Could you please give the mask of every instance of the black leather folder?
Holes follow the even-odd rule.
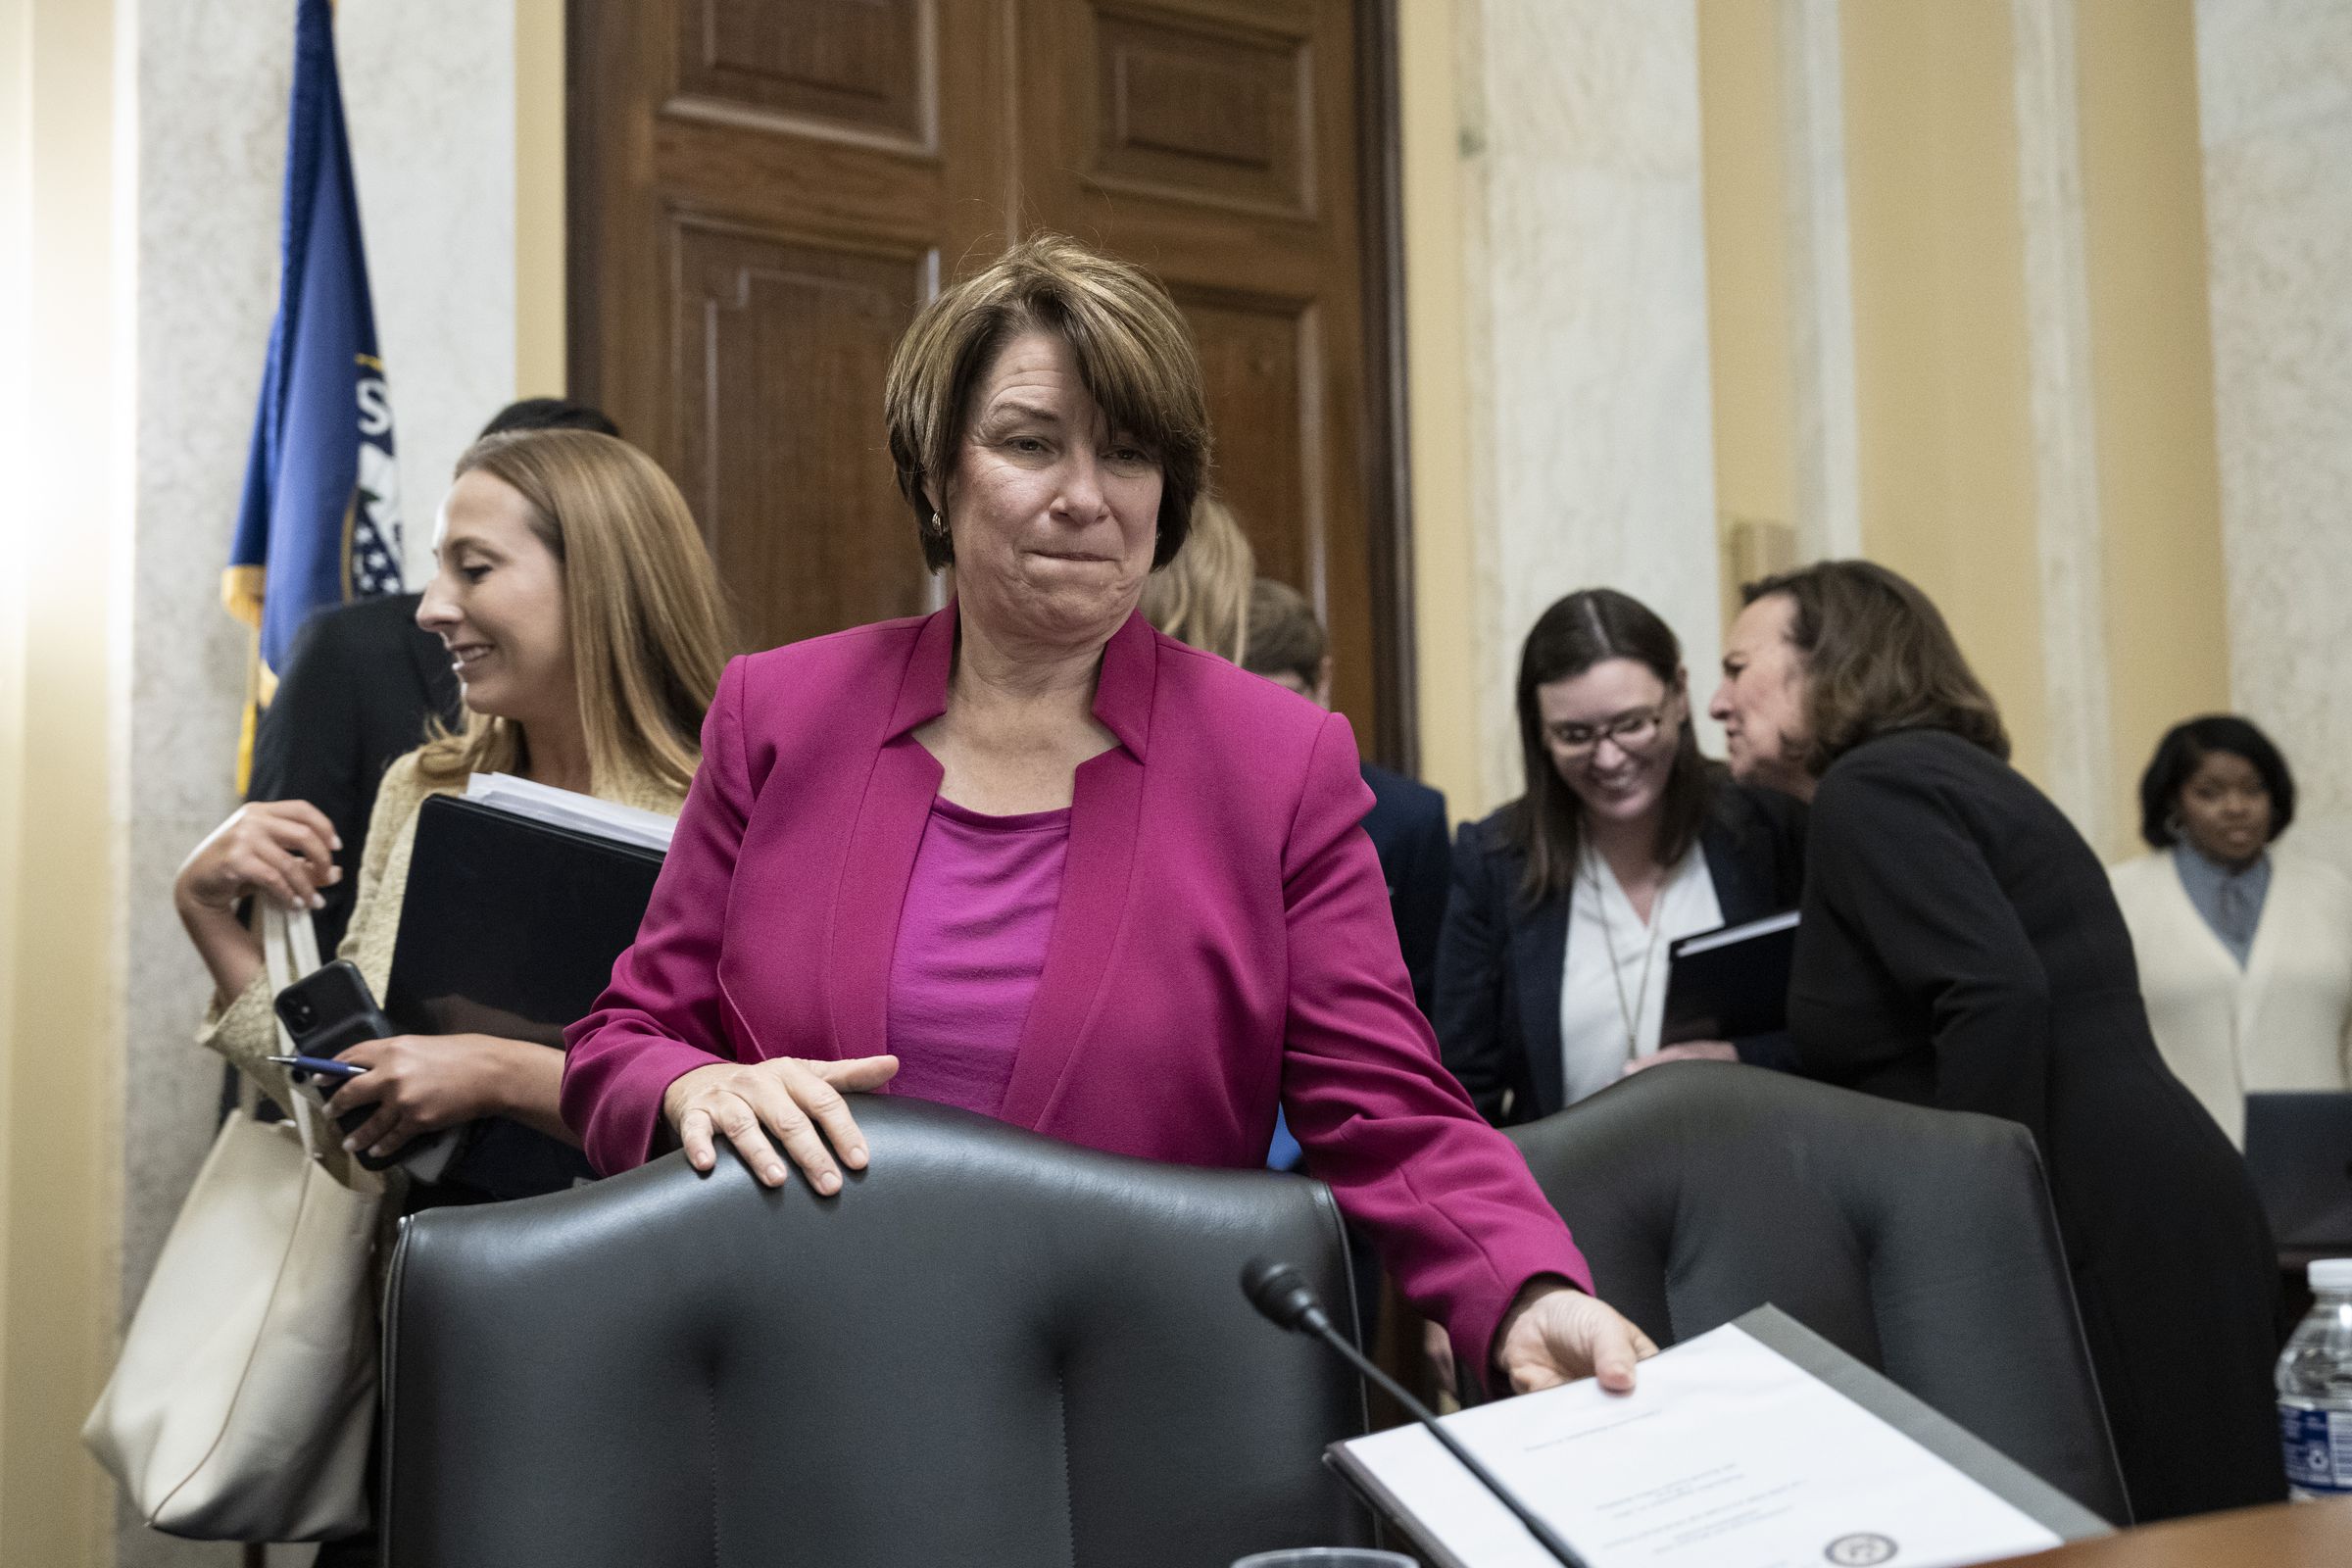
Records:
[[[1787,1001],[1798,916],[1793,909],[1753,921],[1677,940],[1669,947],[1669,976],[1661,1031],[1661,1045],[1709,1040],[1735,1041],[1786,1030]]]
[[[479,1033],[523,1040],[561,1051],[564,1029],[591,1010],[619,956],[634,940],[663,859],[662,852],[552,825],[469,799],[434,795],[420,808],[384,1010],[401,1032],[423,1034]],[[476,1125],[442,1184],[459,1195],[505,1200],[562,1190],[593,1174],[581,1152],[513,1120],[491,1117]]]

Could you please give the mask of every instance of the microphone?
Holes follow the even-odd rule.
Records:
[[[1568,1568],[1588,1568],[1588,1564],[1539,1516],[1463,1446],[1417,1398],[1361,1352],[1350,1339],[1337,1331],[1311,1286],[1294,1265],[1262,1256],[1247,1262],[1240,1277],[1243,1293],[1260,1313],[1282,1329],[1317,1337],[1391,1396],[1487,1490],[1512,1513],[1551,1557]]]

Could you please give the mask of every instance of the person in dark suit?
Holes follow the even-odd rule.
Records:
[[[1669,942],[1792,907],[1801,885],[1803,808],[1786,794],[1735,784],[1697,752],[1678,640],[1656,613],[1626,594],[1599,588],[1564,597],[1538,619],[1524,646],[1515,697],[1528,789],[1523,797],[1460,832],[1452,861],[1452,890],[1438,951],[1434,1020],[1446,1062],[1489,1119],[1502,1126],[1549,1115],[1648,1060],[1713,1056],[1775,1060],[1782,1037],[1658,1048]]]
[[[1398,772],[1364,762],[1358,771],[1375,799],[1361,825],[1372,841],[1386,880],[1399,943],[1418,1004],[1426,1016],[1433,1004],[1437,946],[1447,898],[1449,874],[1448,830],[1445,797],[1440,791]],[[1244,667],[1328,708],[1332,665],[1322,625],[1305,597],[1288,585],[1262,576],[1250,584]]]
[[[2271,1380],[2276,1349],[2277,1255],[2256,1197],[2231,1144],[2162,1061],[2150,1033],[2129,933],[2098,858],[2053,804],[2007,762],[2008,743],[1994,703],[1971,671],[1936,609],[1907,580],[1865,562],[1822,564],[1754,583],[1729,640],[1713,711],[1726,728],[1736,772],[1810,794],[1808,868],[1788,1004],[1793,1067],[1804,1075],[1887,1098],[2006,1118],[2027,1127],[2041,1151],[2088,1345],[2133,1511],[2141,1521],[2272,1501],[2285,1495]]]
[[[454,730],[464,721],[460,687],[441,638],[416,624],[421,594],[402,594],[324,609],[308,617],[296,636],[272,698],[258,719],[246,799],[252,802],[309,801],[326,815],[340,839],[340,879],[319,889],[325,904],[313,913],[321,952],[333,953],[349,923],[367,834],[381,779],[392,760],[422,744],[433,719]],[[602,412],[581,403],[535,397],[507,406],[484,426],[482,437],[520,429],[576,428],[616,436],[619,430]]]

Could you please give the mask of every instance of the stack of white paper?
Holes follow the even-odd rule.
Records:
[[[541,784],[513,775],[475,773],[469,778],[466,797],[523,817],[619,843],[635,845],[666,853],[674,832],[675,820],[662,814]]]
[[[1610,1396],[1591,1380],[1445,1417],[1447,1428],[1596,1568],[1788,1568],[1824,1563],[1902,1568],[1978,1563],[2062,1544],[2059,1534],[1735,1325],[1725,1325],[1642,1364],[1635,1393]],[[1551,1568],[1552,1560],[1515,1519],[1417,1426],[1405,1426],[1337,1446],[1348,1468],[1445,1561],[1470,1568]]]

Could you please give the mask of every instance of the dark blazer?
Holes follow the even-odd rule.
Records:
[[[321,951],[331,954],[345,931],[357,888],[364,842],[380,782],[390,762],[424,742],[428,719],[436,714],[454,726],[463,715],[460,689],[442,640],[415,624],[420,595],[403,595],[333,607],[315,612],[297,633],[274,696],[257,725],[248,800],[303,800],[319,808],[333,822],[343,846],[337,858],[345,875],[322,893],[326,906],[314,914]]]
[[[1875,739],[1842,757],[1823,777],[1812,807],[1806,885],[1791,982],[1789,1021],[1796,1066],[1808,1076],[1914,1103],[1998,1115],[2025,1125],[2039,1145],[2128,1492],[2140,1520],[2269,1501],[2284,1494],[2271,1382],[2278,1264],[2267,1227],[2238,1156],[2225,1135],[2162,1062],[2149,1032],[2129,933],[2097,857],[2052,803],[2009,765],[1948,732],[1913,729]]]
[[[1399,944],[1412,983],[1416,1003],[1427,1016],[1433,1008],[1436,961],[1440,932],[1448,897],[1450,856],[1445,798],[1441,792],[1410,777],[1369,763],[1360,765],[1360,774],[1375,799],[1361,825],[1371,839],[1386,881]]]
[[[1559,1017],[1571,897],[1562,893],[1527,909],[1519,893],[1526,860],[1505,830],[1507,808],[1462,829],[1453,856],[1453,884],[1441,937],[1433,1019],[1446,1061],[1485,1114],[1499,1126],[1529,1121],[1562,1109],[1565,1098]],[[1739,924],[1794,906],[1803,881],[1804,807],[1787,794],[1722,783],[1699,844],[1727,924]],[[1780,1066],[1775,1036],[1740,1044],[1743,1057],[1761,1065]]]

